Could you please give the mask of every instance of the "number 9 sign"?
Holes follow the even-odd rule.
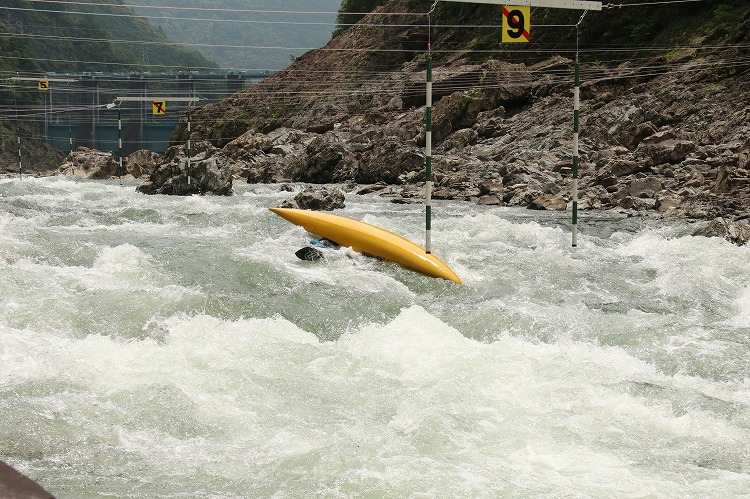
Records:
[[[530,7],[526,6],[503,6],[502,11],[503,15],[502,22],[502,43],[525,42],[530,42],[530,36],[529,30],[530,20]]]

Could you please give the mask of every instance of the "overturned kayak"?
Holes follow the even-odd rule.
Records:
[[[420,246],[394,233],[367,223],[334,214],[314,211],[286,208],[268,208],[273,212],[294,224],[303,227],[308,231],[342,246],[350,247],[361,254],[383,260],[397,263],[406,268],[428,276],[449,280],[460,284],[461,280],[450,267]]]

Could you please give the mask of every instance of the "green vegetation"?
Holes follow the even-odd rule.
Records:
[[[623,62],[638,57],[654,57],[653,48],[692,46],[700,40],[707,44],[718,44],[726,40],[747,40],[750,23],[750,3],[745,0],[706,0],[702,2],[668,5],[662,4],[606,9],[600,12],[588,12],[581,22],[582,12],[576,10],[532,8],[532,44],[501,44],[501,6],[441,2],[437,4],[433,16],[434,24],[471,25],[486,25],[486,28],[457,30],[433,29],[433,47],[453,47],[460,46],[473,49],[496,50],[507,60],[531,63],[557,54],[572,58],[576,45],[576,25],[580,20],[579,44],[587,49],[582,55],[583,60],[592,62],[598,59]],[[480,53],[466,54],[479,61],[488,57],[498,58],[497,51],[489,55]]]
[[[55,164],[57,152],[32,138],[40,135],[41,122],[22,119],[16,123],[14,109],[40,106],[44,96],[33,83],[22,85],[8,83],[10,78],[17,75],[32,77],[48,72],[119,72],[174,71],[217,66],[201,54],[175,44],[145,19],[137,17],[132,9],[122,7],[122,0],[86,0],[95,5],[31,2],[24,0],[4,0],[0,9],[0,83],[0,164],[12,165],[17,162],[16,134],[23,136],[22,154],[26,159],[25,168]],[[86,15],[81,12],[118,15]],[[21,130],[12,130],[9,126],[19,126]]]
[[[136,12],[148,18],[173,40],[187,44],[194,43],[202,45],[196,48],[207,57],[219,63],[221,67],[239,69],[281,69],[287,67],[294,58],[313,48],[321,47],[330,40],[335,15],[341,0],[287,0],[283,2],[271,0],[257,0],[239,3],[235,0],[131,0],[128,5],[158,6],[163,8],[135,7]],[[181,7],[176,13],[171,7]],[[294,14],[295,10],[307,14]],[[212,10],[189,10],[204,8]]]
[[[145,19],[137,17],[132,9],[122,7],[122,0],[86,0],[97,5],[61,4],[41,4],[24,0],[6,0],[4,9],[0,9],[0,27],[16,35],[6,39],[16,44],[27,56],[21,59],[7,59],[5,70],[23,71],[31,62],[44,71],[72,72],[77,71],[152,71],[186,69],[197,67],[215,67],[215,64],[197,52],[175,44]],[[76,14],[82,12],[106,15],[94,15]],[[133,17],[117,17],[123,14]]]

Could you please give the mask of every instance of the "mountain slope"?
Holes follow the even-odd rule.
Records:
[[[165,34],[149,23],[147,19],[137,16],[132,9],[123,6],[122,0],[87,0],[69,3],[41,3],[22,0],[8,0],[0,10],[0,24],[6,31],[4,38],[13,40],[32,56],[28,59],[16,59],[16,65],[20,67],[31,62],[44,71],[70,72],[79,71],[129,71],[208,67],[216,65],[197,52],[180,46],[167,38]],[[84,5],[91,2],[97,5]]]
[[[247,130],[268,131],[283,125],[291,126],[319,106],[341,114],[359,112],[371,103],[361,95],[346,97],[361,92],[372,92],[372,87],[388,88],[382,81],[398,71],[424,70],[424,56],[429,35],[436,67],[482,62],[493,59],[530,64],[555,56],[574,57],[576,48],[575,25],[581,16],[580,12],[554,9],[533,9],[534,24],[564,27],[534,28],[533,43],[500,45],[500,6],[439,2],[431,17],[432,28],[428,34],[425,2],[392,0],[363,19],[359,25],[342,33],[322,49],[305,54],[293,64],[258,86],[212,109],[206,108],[204,135],[218,144],[224,144]],[[671,61],[687,49],[695,57],[718,57],[720,53],[741,52],[747,48],[732,48],[733,39],[741,40],[746,32],[750,5],[742,0],[720,1],[708,0],[699,4],[616,9],[589,13],[582,22],[580,33],[581,61],[594,69],[612,67],[625,63],[645,68]]]
[[[6,80],[0,87],[0,164],[14,169],[18,163],[17,131],[10,128],[18,123],[21,135],[26,138],[22,144],[25,169],[46,169],[59,162],[59,153],[39,140],[31,139],[41,133],[39,121],[17,120],[17,110],[39,108],[42,104],[42,95],[33,83],[19,84],[11,83],[9,78],[17,76],[35,77],[46,72],[131,72],[210,68],[217,66],[198,52],[177,45],[145,19],[136,15],[133,10],[122,6],[122,0],[94,0],[65,3],[42,3],[23,0],[6,0],[0,7],[0,79]]]
[[[423,2],[392,0],[361,20],[360,24],[338,35],[324,49],[312,51],[261,84],[214,105],[193,110],[193,140],[210,140],[243,166],[235,173],[252,181],[347,182],[401,184],[381,191],[404,198],[418,196],[424,180],[426,46],[430,40],[434,62],[433,167],[436,183],[435,198],[479,200],[483,203],[564,209],[572,203],[571,171],[573,59],[576,53],[575,28],[581,13],[535,11],[532,44],[499,45],[499,7],[439,3],[430,18],[432,29],[428,32]],[[665,5],[588,13],[580,24],[581,94],[581,207],[651,210],[700,218],[717,216],[750,217],[750,91],[750,5],[743,1],[705,2],[695,6]],[[183,122],[172,135],[175,144],[186,140]]]
[[[230,0],[134,0],[128,3],[135,6],[136,12],[148,18],[173,40],[188,44],[197,44],[197,48],[207,57],[219,63],[222,67],[241,69],[280,69],[289,65],[293,59],[310,49],[323,46],[330,40],[337,11],[340,4],[340,0],[319,0],[315,2],[304,0],[289,0],[282,2],[275,0],[257,0],[251,3],[239,3]]]

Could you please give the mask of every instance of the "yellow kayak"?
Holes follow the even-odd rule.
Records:
[[[441,278],[461,284],[461,279],[443,262],[432,254],[428,254],[424,248],[398,235],[384,229],[363,222],[329,213],[289,208],[268,208],[274,213],[314,234],[368,256],[400,264],[406,268],[428,276]]]

